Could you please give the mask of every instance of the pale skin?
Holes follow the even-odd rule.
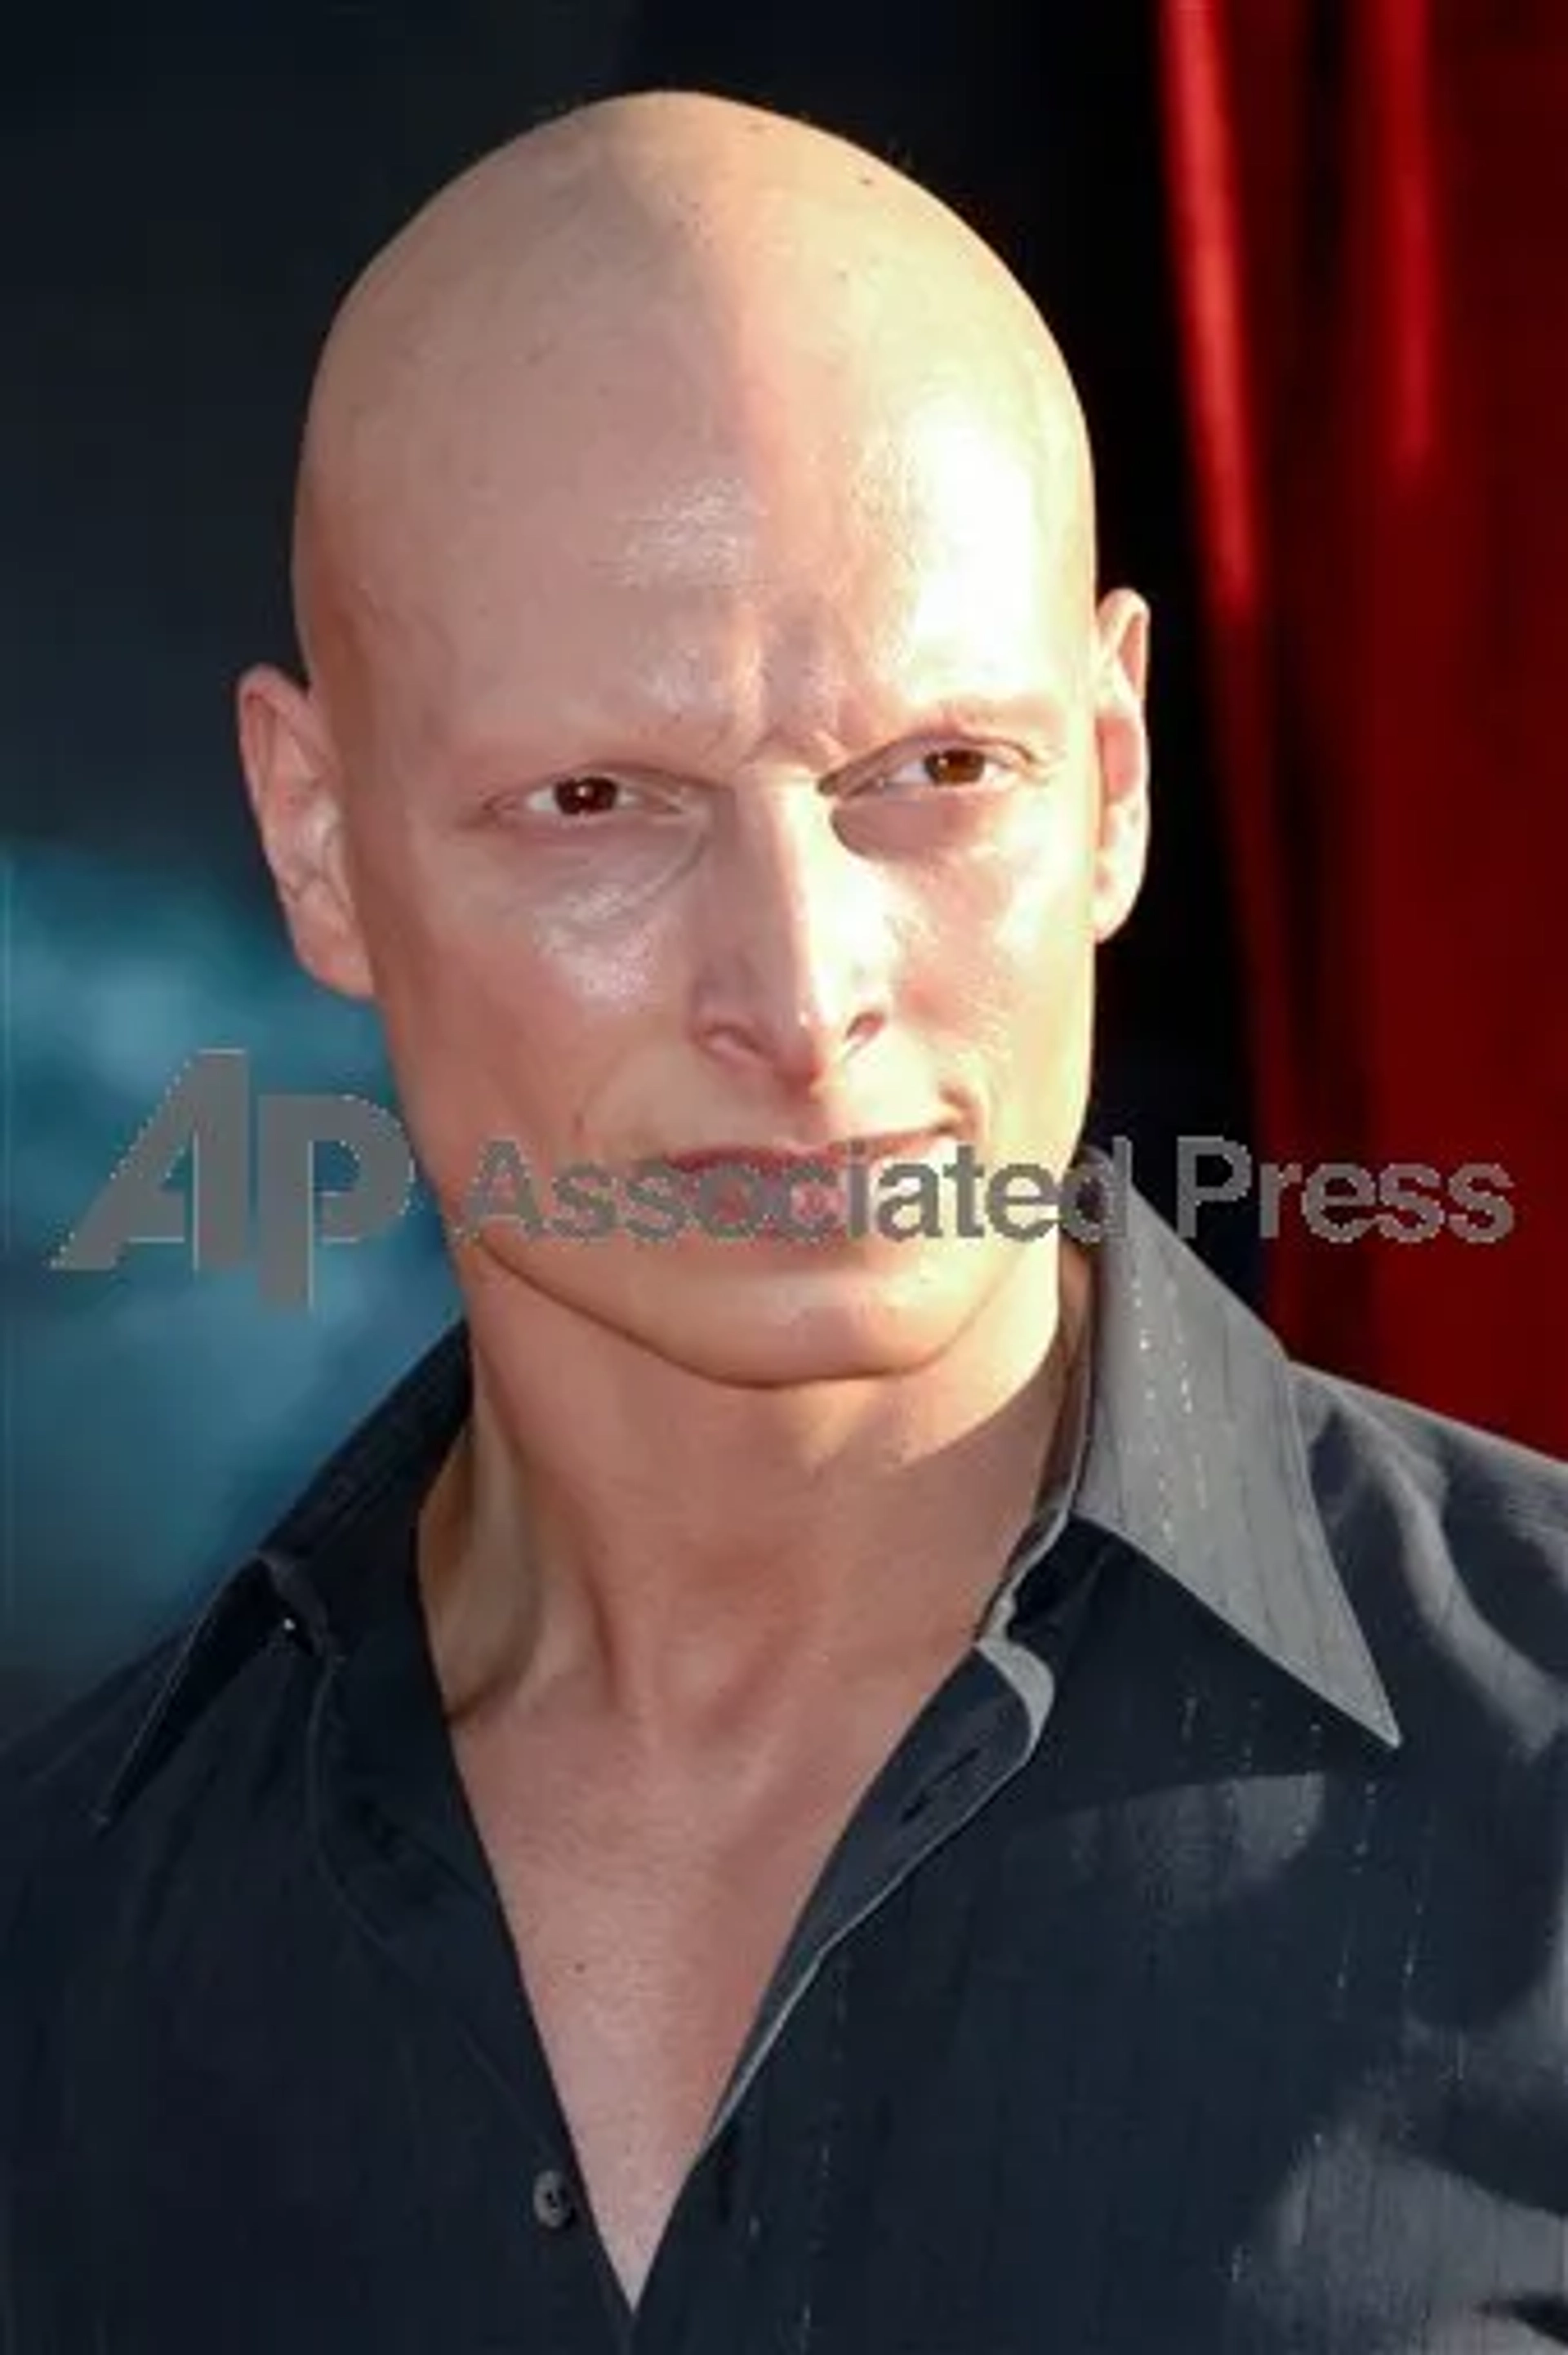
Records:
[[[455,1220],[489,1138],[515,1139],[531,1168],[896,1133],[934,1158],[964,1138],[985,1161],[1069,1165],[1087,1095],[1096,951],[1132,907],[1147,855],[1146,608],[1127,591],[1095,599],[1090,466],[1078,408],[1054,345],[1002,266],[933,199],[841,141],[726,101],[666,93],[595,106],[516,143],[437,198],[360,282],[327,343],[305,437],[295,563],[305,680],[258,666],[239,684],[240,741],[253,804],[299,957],[323,984],[377,1002],[421,1164]],[[453,1245],[475,1361],[475,1410],[422,1515],[420,1584],[458,1764],[488,1853],[605,2246],[632,2301],[789,1930],[867,1783],[967,1647],[1035,1495],[1089,1289],[1085,1268],[1051,1241],[547,1242],[502,1226]]]

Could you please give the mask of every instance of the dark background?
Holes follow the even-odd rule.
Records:
[[[454,171],[547,112],[618,90],[675,85],[731,92],[854,136],[934,187],[992,240],[1039,300],[1074,365],[1098,447],[1103,578],[1137,585],[1155,607],[1156,855],[1142,906],[1105,962],[1098,1130],[1132,1137],[1141,1184],[1161,1200],[1177,1129],[1249,1138],[1227,866],[1212,781],[1185,432],[1171,287],[1152,12],[1136,1],[802,1],[772,14],[697,0],[524,0],[514,5],[231,4],[223,10],[79,8],[31,16],[5,61],[0,202],[12,251],[0,416],[5,458],[6,1408],[0,1734],[161,1631],[231,1561],[452,1308],[431,1220],[413,1214],[387,1239],[329,1258],[310,1315],[268,1309],[250,1273],[194,1279],[181,1254],[138,1250],[112,1275],[64,1275],[44,1265],[189,1054],[211,1045],[249,1049],[256,1085],[390,1092],[373,1021],[294,974],[246,807],[232,741],[231,683],[249,660],[292,657],[285,566],[291,465],[314,355],[336,302],[372,252]],[[1242,1227],[1210,1223],[1200,1244],[1244,1292],[1259,1274]]]

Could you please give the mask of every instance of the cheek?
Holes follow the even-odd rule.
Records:
[[[941,1004],[943,1024],[961,1049],[966,1041],[988,1053],[1035,1054],[1043,1033],[1049,1036],[1053,1008],[1065,1011],[1093,966],[1092,856],[1086,830],[1072,809],[1040,805],[1026,813],[1022,822],[940,879],[940,887],[925,897],[919,931],[917,1013]]]
[[[524,922],[499,923],[433,858],[415,858],[403,845],[379,846],[356,875],[356,902],[374,971],[376,999],[400,1097],[423,1163],[435,1178],[461,1185],[485,1143],[505,1136],[524,1146],[546,1110],[530,1078],[540,1067],[553,1069],[568,1097],[575,1091],[562,1062],[571,1058],[575,1029],[569,1002],[552,986]]]
[[[1086,859],[1047,859],[1018,860],[999,886],[991,932],[996,959],[1021,988],[1044,986],[1048,978],[1057,980],[1092,951],[1091,878]]]
[[[583,904],[587,894],[542,891],[474,842],[421,838],[417,831],[370,847],[356,894],[387,1015],[397,1009],[405,1028],[422,1033],[461,1027],[466,1054],[497,1031],[513,1032],[524,1010],[531,1025],[567,1041],[573,1024],[590,1017],[597,1022],[648,1004],[661,960],[661,940],[652,910],[626,911],[610,924]]]

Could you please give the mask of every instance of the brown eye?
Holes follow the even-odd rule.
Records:
[[[609,814],[615,806],[620,788],[614,780],[597,774],[560,780],[550,790],[557,813],[568,816],[599,815]]]
[[[990,764],[989,756],[980,749],[972,747],[953,747],[937,751],[924,756],[924,765],[931,783],[942,786],[972,785],[981,782]]]
[[[1002,781],[1007,766],[994,752],[982,746],[956,743],[909,755],[898,768],[870,778],[858,789],[861,796],[870,799],[931,799],[933,787],[938,794],[983,790]]]

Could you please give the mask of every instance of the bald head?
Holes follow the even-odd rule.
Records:
[[[325,346],[310,404],[296,510],[295,591],[302,647],[320,687],[360,671],[377,630],[416,629],[438,552],[483,511],[536,544],[541,564],[567,547],[635,565],[640,531],[666,543],[683,497],[706,503],[705,563],[733,542],[736,561],[780,502],[818,496],[863,505],[868,527],[887,528],[915,411],[933,429],[962,435],[967,421],[1016,462],[1013,487],[997,477],[975,486],[1048,534],[1066,587],[1087,605],[1093,588],[1092,488],[1083,420],[1062,359],[1033,304],[993,252],[932,195],[846,140],[731,101],[688,93],[647,93],[595,103],[532,131],[479,163],[429,202],[368,268],[344,304]]]
[[[245,773],[301,958],[318,979],[378,1005],[404,1108],[437,1196],[458,1220],[486,1139],[513,1140],[528,1170],[619,1169],[742,1144],[873,1137],[970,1141],[982,1163],[1068,1167],[1086,1095],[1095,952],[1133,902],[1147,835],[1143,602],[1126,590],[1095,598],[1088,450],[1067,374],[1033,307],[994,255],[935,198],[842,140],[714,98],[657,93],[583,109],[492,155],[436,198],[369,267],[334,325],[310,405],[296,563],[308,683],[259,665],[238,687]],[[808,1252],[538,1248],[505,1223],[476,1242],[469,1289],[535,1287],[596,1326],[717,1381],[819,1383],[927,1363],[1042,1257],[906,1244]]]

